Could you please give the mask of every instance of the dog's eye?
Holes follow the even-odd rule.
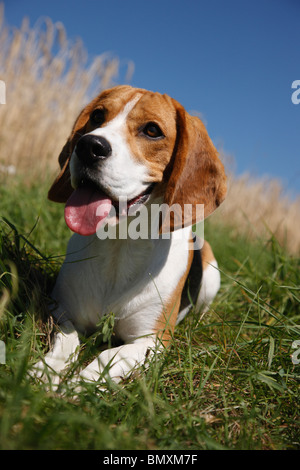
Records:
[[[99,125],[103,124],[103,123],[105,119],[105,110],[103,109],[95,109],[90,115],[90,119],[93,124],[95,124]]]
[[[154,139],[165,136],[163,134],[163,133],[160,128],[156,123],[150,122],[148,123],[147,123],[143,129],[143,134],[153,139]]]

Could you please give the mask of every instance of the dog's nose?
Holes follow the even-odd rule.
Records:
[[[76,148],[76,153],[78,157],[82,162],[86,164],[93,163],[99,160],[107,158],[111,155],[112,149],[110,144],[104,137],[93,135],[86,135],[81,137],[77,143]]]

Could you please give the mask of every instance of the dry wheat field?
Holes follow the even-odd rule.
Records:
[[[6,105],[0,106],[0,170],[1,182],[13,177],[17,174],[28,184],[36,179],[38,174],[48,176],[57,170],[57,156],[68,135],[75,117],[83,106],[99,91],[117,83],[120,73],[120,60],[103,53],[91,60],[81,41],[71,42],[67,37],[63,24],[52,22],[49,18],[41,19],[32,27],[25,17],[20,29],[12,28],[4,23],[4,7],[0,4],[0,79],[6,83]],[[249,175],[237,176],[230,172],[230,164],[228,171],[228,195],[226,201],[214,217],[214,223],[229,224],[233,231],[256,237],[268,237],[273,236],[294,255],[300,254],[300,196],[292,200],[286,196],[280,181],[264,178],[253,178]],[[133,70],[133,64],[128,63],[125,81],[128,81]],[[224,159],[226,167],[226,154]]]

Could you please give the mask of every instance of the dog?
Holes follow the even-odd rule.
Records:
[[[206,241],[196,247],[192,226],[212,213],[226,197],[226,178],[224,168],[201,120],[188,114],[177,101],[166,95],[124,85],[105,90],[85,107],[76,120],[70,135],[59,156],[60,171],[49,191],[48,198],[52,201],[65,204],[65,219],[68,226],[74,233],[69,241],[65,260],[58,276],[52,295],[55,307],[52,313],[60,328],[55,337],[52,349],[36,367],[40,377],[50,372],[54,383],[59,383],[60,373],[76,359],[80,344],[80,335],[87,336],[95,332],[103,315],[113,312],[115,316],[114,334],[123,344],[105,350],[79,373],[76,379],[102,383],[108,378],[118,382],[144,363],[146,358],[155,351],[169,345],[175,326],[193,307],[207,309],[220,287],[220,276],[217,263],[210,246]],[[161,206],[176,209],[158,213],[155,236],[140,236],[130,225],[137,229],[137,222],[153,222],[152,208]],[[142,211],[145,218],[139,220]],[[197,211],[199,205],[205,210]]]

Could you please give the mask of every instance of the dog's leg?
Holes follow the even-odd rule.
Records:
[[[221,278],[220,273],[218,269],[218,264],[215,258],[212,250],[208,242],[206,240],[201,250],[201,254],[203,270],[200,292],[199,293],[196,304],[196,309],[202,311],[202,316],[209,308],[220,287]]]
[[[50,380],[52,384],[59,384],[59,374],[76,359],[78,354],[79,338],[77,333],[72,323],[67,321],[60,325],[60,331],[55,336],[52,349],[46,354],[45,358],[34,365],[32,370],[31,375],[44,380]]]
[[[125,344],[121,346],[105,350],[92,362],[84,369],[80,373],[78,378],[74,379],[73,382],[77,383],[80,379],[86,381],[98,381],[105,382],[105,376],[110,378],[117,383],[123,378],[127,376],[137,367],[143,364],[148,356],[152,354],[156,348],[156,341],[155,336],[150,336],[137,339],[131,343]]]

